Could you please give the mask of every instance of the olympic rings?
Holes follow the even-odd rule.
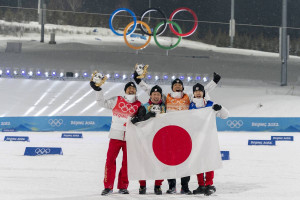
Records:
[[[141,18],[140,22],[141,20],[142,22],[146,14],[152,12],[152,11],[156,11],[160,13],[164,19],[164,28],[157,32],[156,36],[157,34],[157,36],[160,35],[166,30],[167,26],[167,20],[166,16],[160,9],[154,8],[150,8],[146,10],[145,10],[142,15]],[[141,31],[147,35],[149,36],[153,36],[153,32],[152,34],[148,32],[146,32],[146,30],[142,27],[144,26],[140,25]]]
[[[135,31],[137,23],[137,19],[135,15],[130,9],[124,8],[120,8],[116,10],[115,10],[110,17],[109,22],[109,26],[113,33],[119,36],[121,36],[124,34],[121,34],[115,31],[115,30],[112,25],[112,21],[115,15],[119,13],[120,12],[125,11],[129,12],[132,16],[134,21],[133,29],[129,32],[128,33],[127,35],[129,35]]]
[[[144,12],[141,16],[141,20],[137,22],[137,19],[134,13],[130,9],[124,8],[120,8],[114,11],[110,17],[109,22],[109,26],[113,33],[119,36],[123,35],[126,45],[133,49],[137,50],[145,48],[150,42],[151,40],[151,36],[153,36],[156,44],[159,47],[163,49],[169,50],[175,48],[180,42],[182,38],[183,37],[187,37],[193,34],[196,30],[198,26],[198,19],[196,13],[192,10],[188,8],[184,7],[182,7],[173,11],[170,16],[168,22],[165,15],[160,9],[154,8],[150,8],[144,11]],[[177,23],[173,21],[174,16],[181,11],[186,11],[192,14],[194,19],[194,25],[192,29],[188,32],[186,33],[182,33],[182,31],[180,27]],[[130,14],[133,18],[133,22],[129,23],[126,27],[123,34],[116,32],[112,25],[113,17],[114,19],[115,15],[122,11],[126,11],[130,13]],[[149,35],[148,39],[145,44],[144,44],[140,46],[134,46],[130,44],[127,40],[126,36],[132,34],[135,30],[138,23],[141,30],[144,34]],[[179,36],[178,40],[174,45],[166,46],[161,45],[157,40],[157,36],[161,35],[166,29],[168,23],[172,32],[177,36]],[[151,29],[148,24],[142,21],[146,14],[152,12],[152,11],[156,11],[160,13],[164,19],[164,20],[157,25],[154,30],[151,34]],[[133,25],[133,27],[127,34],[127,32],[131,26],[132,27]],[[163,29],[158,29],[162,26],[163,24]],[[174,29],[174,25],[176,27],[177,31]],[[146,27],[146,31],[145,29],[144,27]]]
[[[159,47],[163,49],[169,50],[175,48],[180,42],[182,38],[183,37],[179,36],[178,40],[174,45],[166,46],[161,45],[157,40],[156,35],[157,31],[159,28],[164,22],[162,22],[160,23],[156,26],[154,30],[153,35],[155,42],[157,45]],[[178,30],[181,35],[182,31],[180,27],[177,23],[172,21],[168,21],[168,23],[174,25]]]
[[[169,26],[171,30],[174,34],[178,36],[187,37],[193,34],[196,30],[198,26],[198,19],[196,13],[192,10],[188,8],[184,7],[180,8],[179,8],[173,11],[170,16],[169,21],[172,21],[175,15],[180,12],[183,11],[187,11],[191,13],[193,15],[194,19],[194,25],[192,29],[188,32],[183,34],[181,33],[176,32],[172,24],[170,23],[169,22]]]
[[[137,21],[137,24],[140,24],[146,27],[147,30],[150,34],[147,41],[146,42],[146,43],[140,46],[134,46],[130,44],[129,43],[127,40],[126,34],[128,30],[132,25],[133,27],[134,22],[129,23],[125,28],[124,31],[123,36],[124,34],[124,40],[127,45],[128,46],[133,49],[137,50],[145,48],[150,42],[151,40],[151,30],[149,26],[144,22],[140,21]]]

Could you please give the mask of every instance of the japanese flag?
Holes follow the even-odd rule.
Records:
[[[222,164],[218,138],[217,133],[215,115],[214,110],[210,107],[196,110],[179,111],[163,114],[158,114],[157,116],[146,121],[133,124],[128,119],[126,131],[128,170],[128,176],[130,180],[150,180],[172,178],[178,178],[214,170],[220,168]]]

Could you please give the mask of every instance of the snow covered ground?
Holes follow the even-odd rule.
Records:
[[[180,194],[172,195],[164,194],[168,187],[166,180],[162,184],[163,196],[154,195],[153,189],[154,181],[147,181],[147,195],[143,196],[138,194],[139,185],[137,181],[130,181],[129,187],[130,195],[121,195],[117,193],[116,182],[114,193],[106,198],[100,195],[103,188],[104,167],[108,143],[107,132],[90,133],[83,133],[83,139],[61,139],[61,133],[55,132],[53,133],[0,133],[0,199],[7,200],[82,200],[111,199],[193,199],[197,198],[204,199],[227,200],[265,200],[300,199],[300,175],[299,171],[300,161],[300,133],[279,133],[219,132],[221,150],[230,152],[230,160],[223,162],[223,169],[216,170],[214,182],[218,192],[209,198],[202,195],[185,196]],[[64,155],[42,156],[37,157],[23,156],[25,148],[29,146],[62,147]],[[271,135],[293,135],[295,141],[291,142],[285,141],[277,142],[275,146],[247,146],[248,139],[270,139]],[[30,137],[30,143],[24,142],[3,142],[4,135],[21,135]],[[196,189],[197,185],[196,176],[191,176],[190,189]],[[118,172],[122,156],[120,154],[117,161]],[[180,179],[177,179],[177,191],[180,191]]]

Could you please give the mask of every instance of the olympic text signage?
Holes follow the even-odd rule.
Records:
[[[231,117],[229,118],[224,120],[219,118],[217,118],[217,125],[218,131],[258,131],[279,132],[300,132],[300,117],[288,117],[284,118],[268,117]]]

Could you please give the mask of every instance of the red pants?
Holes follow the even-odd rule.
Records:
[[[206,172],[205,175],[205,181],[204,178],[204,173],[198,174],[197,175],[198,185],[201,186],[213,185],[214,171],[209,171],[211,172]]]
[[[164,180],[155,180],[155,186],[161,186],[163,181]],[[145,187],[146,187],[146,181],[145,180],[141,180],[139,181],[140,185],[140,186]]]
[[[118,184],[117,188],[120,189],[127,189],[129,184],[127,170],[127,156],[126,141],[123,141],[114,139],[110,139],[109,145],[107,153],[107,157],[105,167],[104,185],[106,189],[107,188],[113,189],[115,176],[116,170],[116,159],[118,155],[121,148],[122,148],[123,154],[122,166],[121,167],[118,178]]]

